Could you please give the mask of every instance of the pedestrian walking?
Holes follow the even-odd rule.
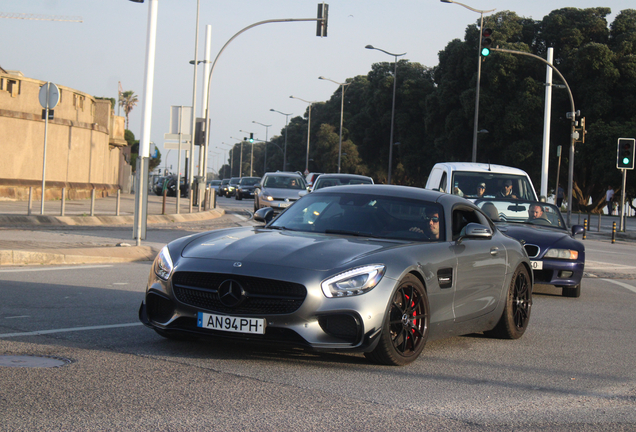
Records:
[[[608,215],[612,215],[613,205],[614,190],[612,186],[610,185],[607,190],[606,193],[606,203],[608,214]]]

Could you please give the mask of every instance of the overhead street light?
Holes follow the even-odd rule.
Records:
[[[482,38],[480,33],[479,41],[478,56],[478,66],[476,90],[474,121],[473,136],[472,163],[476,162],[477,146],[478,122],[480,87],[482,52]],[[479,31],[482,32],[483,28],[483,14],[495,11],[497,9],[487,10],[479,10],[453,0],[439,0],[444,3],[452,3],[457,4],[472,11],[480,14],[480,26]]]
[[[341,171],[341,167],[342,145],[342,139],[343,117],[344,99],[345,87],[352,83],[341,83],[325,77],[321,75],[318,79],[330,81],[337,84],[341,87],[342,91],[341,100],[341,111],[340,122],[339,143],[338,166],[338,173],[342,172]]]
[[[308,120],[307,139],[306,162],[305,175],[309,174],[308,166],[309,158],[310,137],[311,125],[311,113],[312,107],[314,103],[317,103],[317,101],[308,101],[298,97],[292,96],[290,96],[290,98],[297,99],[309,104],[308,111]]]
[[[253,121],[251,122],[265,127],[266,129],[265,149],[264,154],[264,169],[263,173],[267,172],[266,165],[267,167],[267,154],[268,134],[268,128],[272,126],[273,125],[267,125],[259,122]]]
[[[291,113],[287,114],[280,111],[274,109],[270,109],[270,111],[279,113],[286,116],[285,138],[284,142],[283,167],[283,171],[286,171],[286,158],[287,140],[288,120],[289,116],[293,114]]]
[[[396,95],[397,73],[397,58],[406,54],[406,53],[399,54],[391,53],[379,48],[377,48],[371,45],[364,46],[367,49],[374,49],[395,57],[394,70],[394,81],[392,101],[391,123],[390,132],[389,160],[387,182],[387,184],[391,184],[392,162],[393,143],[394,135],[394,125],[395,103]]]

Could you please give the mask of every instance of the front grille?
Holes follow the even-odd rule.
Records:
[[[534,258],[538,256],[540,252],[540,248],[536,245],[526,244],[525,243],[524,248],[530,258]]]
[[[273,201],[280,201],[284,202],[286,201],[290,202],[294,202],[298,199],[290,198],[276,198],[274,197]]]
[[[190,272],[176,272],[173,277],[173,289],[176,299],[185,304],[205,310],[224,313],[250,314],[267,315],[288,314],[297,310],[302,304],[306,296],[306,288],[301,284],[262,278],[225,274]],[[237,306],[229,307],[223,304],[219,298],[218,287],[228,279],[238,282],[245,292],[243,301]]]

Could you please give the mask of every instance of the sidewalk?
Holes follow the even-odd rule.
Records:
[[[119,202],[119,216],[116,215],[117,196],[96,199],[91,217],[91,199],[65,201],[65,216],[61,216],[61,201],[46,201],[44,207],[44,215],[40,215],[41,202],[33,203],[32,215],[28,216],[28,202],[0,200],[0,266],[24,265],[75,264],[144,261],[152,260],[168,240],[148,231],[146,239],[138,247],[131,238],[134,221],[135,196],[131,194],[121,194]],[[160,225],[176,226],[181,223],[209,221],[223,216],[226,212],[218,208],[200,212],[197,205],[189,213],[189,199],[180,198],[179,213],[176,212],[176,197],[167,197],[164,210],[163,198],[150,193],[148,197],[147,226]]]

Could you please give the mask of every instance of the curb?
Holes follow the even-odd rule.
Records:
[[[134,216],[130,215],[122,216],[59,216],[35,215],[28,216],[24,215],[0,215],[0,226],[23,226],[27,225],[36,226],[82,226],[123,225],[132,225],[134,222]],[[147,224],[154,224],[180,222],[188,222],[205,220],[217,218],[223,216],[226,212],[222,209],[211,209],[211,210],[194,213],[187,213],[160,215],[147,215]]]
[[[114,246],[112,247],[74,249],[58,249],[55,253],[20,250],[0,250],[0,266],[41,265],[80,264],[115,263],[145,261],[153,261],[160,250],[149,246],[120,247]]]

